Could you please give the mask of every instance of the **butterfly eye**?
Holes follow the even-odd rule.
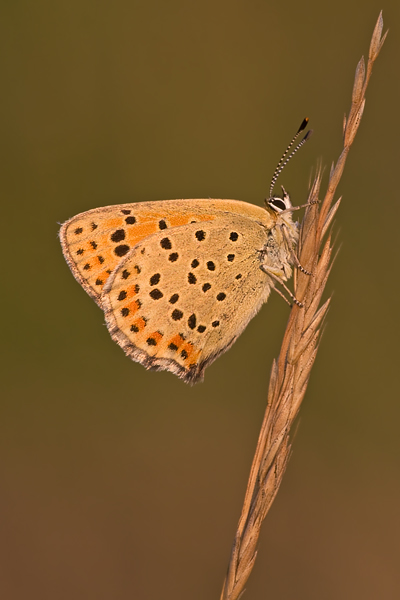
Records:
[[[271,197],[268,201],[269,206],[274,210],[277,212],[280,212],[285,210],[290,207],[289,206],[289,202],[287,206],[285,200],[279,197]]]

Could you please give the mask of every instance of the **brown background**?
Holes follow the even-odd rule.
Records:
[[[151,373],[129,361],[109,337],[100,311],[74,280],[63,259],[57,237],[58,223],[86,209],[120,202],[192,197],[238,198],[262,205],[276,161],[304,116],[309,116],[315,135],[280,177],[296,204],[304,202],[311,171],[320,158],[327,166],[340,152],[343,112],[348,112],[355,65],[367,48],[380,7],[391,31],[374,71],[363,120],[339,190],[345,198],[335,226],[341,248],[328,288],[335,293],[323,342],[301,413],[292,459],[281,489],[263,528],[259,556],[245,598],[286,600],[389,599],[400,597],[399,552],[400,523],[398,350],[399,244],[398,142],[399,138],[399,1],[336,3],[250,0],[89,1],[3,0],[0,7],[2,240],[3,390],[0,413],[0,596],[5,599],[218,599],[265,403],[268,376],[288,315],[288,307],[275,294],[233,348],[207,370],[205,383],[191,389],[169,373]]]

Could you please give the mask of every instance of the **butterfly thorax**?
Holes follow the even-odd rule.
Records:
[[[290,279],[292,273],[292,267],[294,257],[293,253],[297,245],[299,233],[297,223],[292,221],[292,216],[290,212],[286,212],[282,214],[274,214],[275,222],[268,232],[267,241],[261,254],[261,261],[263,266],[273,270],[274,274],[284,280]]]

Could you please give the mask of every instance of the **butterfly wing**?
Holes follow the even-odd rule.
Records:
[[[199,200],[173,200],[116,205],[87,211],[76,216],[63,224],[60,231],[62,249],[66,260],[74,276],[90,296],[101,306],[101,292],[108,278],[120,262],[138,242],[155,233],[185,225],[194,221],[211,221],[216,219],[218,215],[226,213],[241,214],[252,220],[264,222],[267,227],[272,219],[266,210],[257,206],[243,202],[230,200],[197,199]]]
[[[222,212],[216,219],[183,225],[170,230],[162,230],[147,237],[133,247],[115,268],[104,287],[101,300],[110,334],[130,358],[150,369],[169,370],[188,382],[195,382],[202,379],[205,367],[231,346],[268,297],[270,290],[270,279],[261,269],[261,252],[267,242],[268,228],[245,216]]]

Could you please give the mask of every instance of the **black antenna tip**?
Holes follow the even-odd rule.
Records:
[[[309,121],[309,118],[304,118],[304,119],[301,124],[297,132],[297,134],[304,130],[306,127]]]
[[[313,130],[309,130],[305,135],[302,141],[304,142],[308,140],[311,136],[313,134]]]

